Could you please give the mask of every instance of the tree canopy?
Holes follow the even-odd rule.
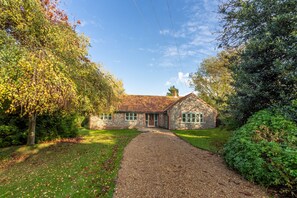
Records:
[[[223,51],[219,53],[216,57],[210,57],[203,60],[198,69],[195,73],[191,74],[192,84],[197,92],[199,97],[217,109],[220,113],[225,110],[226,111],[228,98],[234,93],[234,89],[232,85],[233,81],[233,77],[231,69],[232,65],[238,62],[238,52],[235,50],[230,50],[228,51]]]
[[[84,36],[76,33],[75,27],[80,22],[70,23],[67,16],[64,11],[58,8],[58,1],[54,0],[29,0],[25,1],[19,0],[12,1],[0,0],[0,108],[4,102],[9,102],[9,107],[5,110],[8,112],[19,112],[21,116],[29,116],[29,125],[28,144],[34,144],[36,117],[38,115],[46,114],[61,110],[68,111],[79,111],[83,113],[89,113],[101,111],[108,111],[118,100],[119,95],[123,92],[122,84],[111,75],[103,71],[99,64],[91,62],[88,58],[88,52],[89,40]]]
[[[233,116],[242,124],[255,112],[273,105],[286,105],[291,103],[291,101],[297,98],[297,44],[297,0],[273,0],[269,1],[263,0],[250,0],[246,1],[236,0],[229,0],[220,5],[220,12],[222,16],[222,22],[223,30],[221,34],[221,46],[226,48],[244,46],[240,58],[240,62],[233,69],[235,83],[234,81],[235,95],[231,99],[229,108],[232,112]]]

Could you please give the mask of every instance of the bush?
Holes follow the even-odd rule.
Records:
[[[14,126],[0,125],[0,147],[6,147],[12,145],[18,145],[23,143],[26,139],[26,135],[20,131],[19,130],[16,126]]]
[[[57,113],[50,115],[37,116],[36,135],[36,143],[42,141],[46,141],[55,139],[60,138],[69,138],[77,136],[78,128],[80,125],[79,121],[82,120],[75,115],[65,115],[61,113],[57,112]],[[24,117],[20,117],[17,115],[5,114],[0,112],[0,147],[5,147],[13,145],[17,145],[26,144],[27,137],[28,123],[28,119]]]
[[[276,187],[281,189],[281,193],[291,193],[291,196],[296,196],[297,192],[297,128],[296,123],[287,119],[281,115],[267,110],[262,110],[252,116],[245,125],[238,129],[229,140],[224,149],[224,156],[225,160],[229,166],[239,171],[246,179],[263,185],[267,187]]]
[[[56,113],[52,115],[45,115],[37,117],[36,134],[36,142],[45,141],[51,140],[59,138],[67,138],[76,137],[77,135],[78,130],[77,117],[76,115],[64,115],[60,113]]]
[[[287,119],[294,121],[296,124],[297,122],[297,100],[292,100],[290,105],[282,106],[276,106],[271,108],[272,110],[273,111],[284,116]]]

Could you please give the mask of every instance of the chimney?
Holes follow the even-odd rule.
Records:
[[[174,98],[177,98],[178,96],[177,90],[175,89],[174,88],[173,93]]]

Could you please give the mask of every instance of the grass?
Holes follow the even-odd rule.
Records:
[[[184,140],[188,142],[192,145],[196,147],[216,153],[221,153],[224,145],[227,141],[230,136],[231,136],[231,132],[226,130],[226,129],[214,128],[216,129],[191,130],[176,130],[174,131],[177,136]]]
[[[90,130],[82,129],[80,132],[81,138],[39,144],[33,147],[25,146],[10,147],[0,149],[0,197],[112,197],[115,185],[116,179],[123,153],[124,147],[139,133],[135,130]]]

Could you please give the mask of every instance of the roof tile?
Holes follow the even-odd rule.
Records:
[[[182,98],[182,97],[162,96],[157,96],[137,95],[125,95],[122,100],[118,108],[118,112],[152,112],[150,113],[157,112],[161,112],[165,111],[166,108]]]

